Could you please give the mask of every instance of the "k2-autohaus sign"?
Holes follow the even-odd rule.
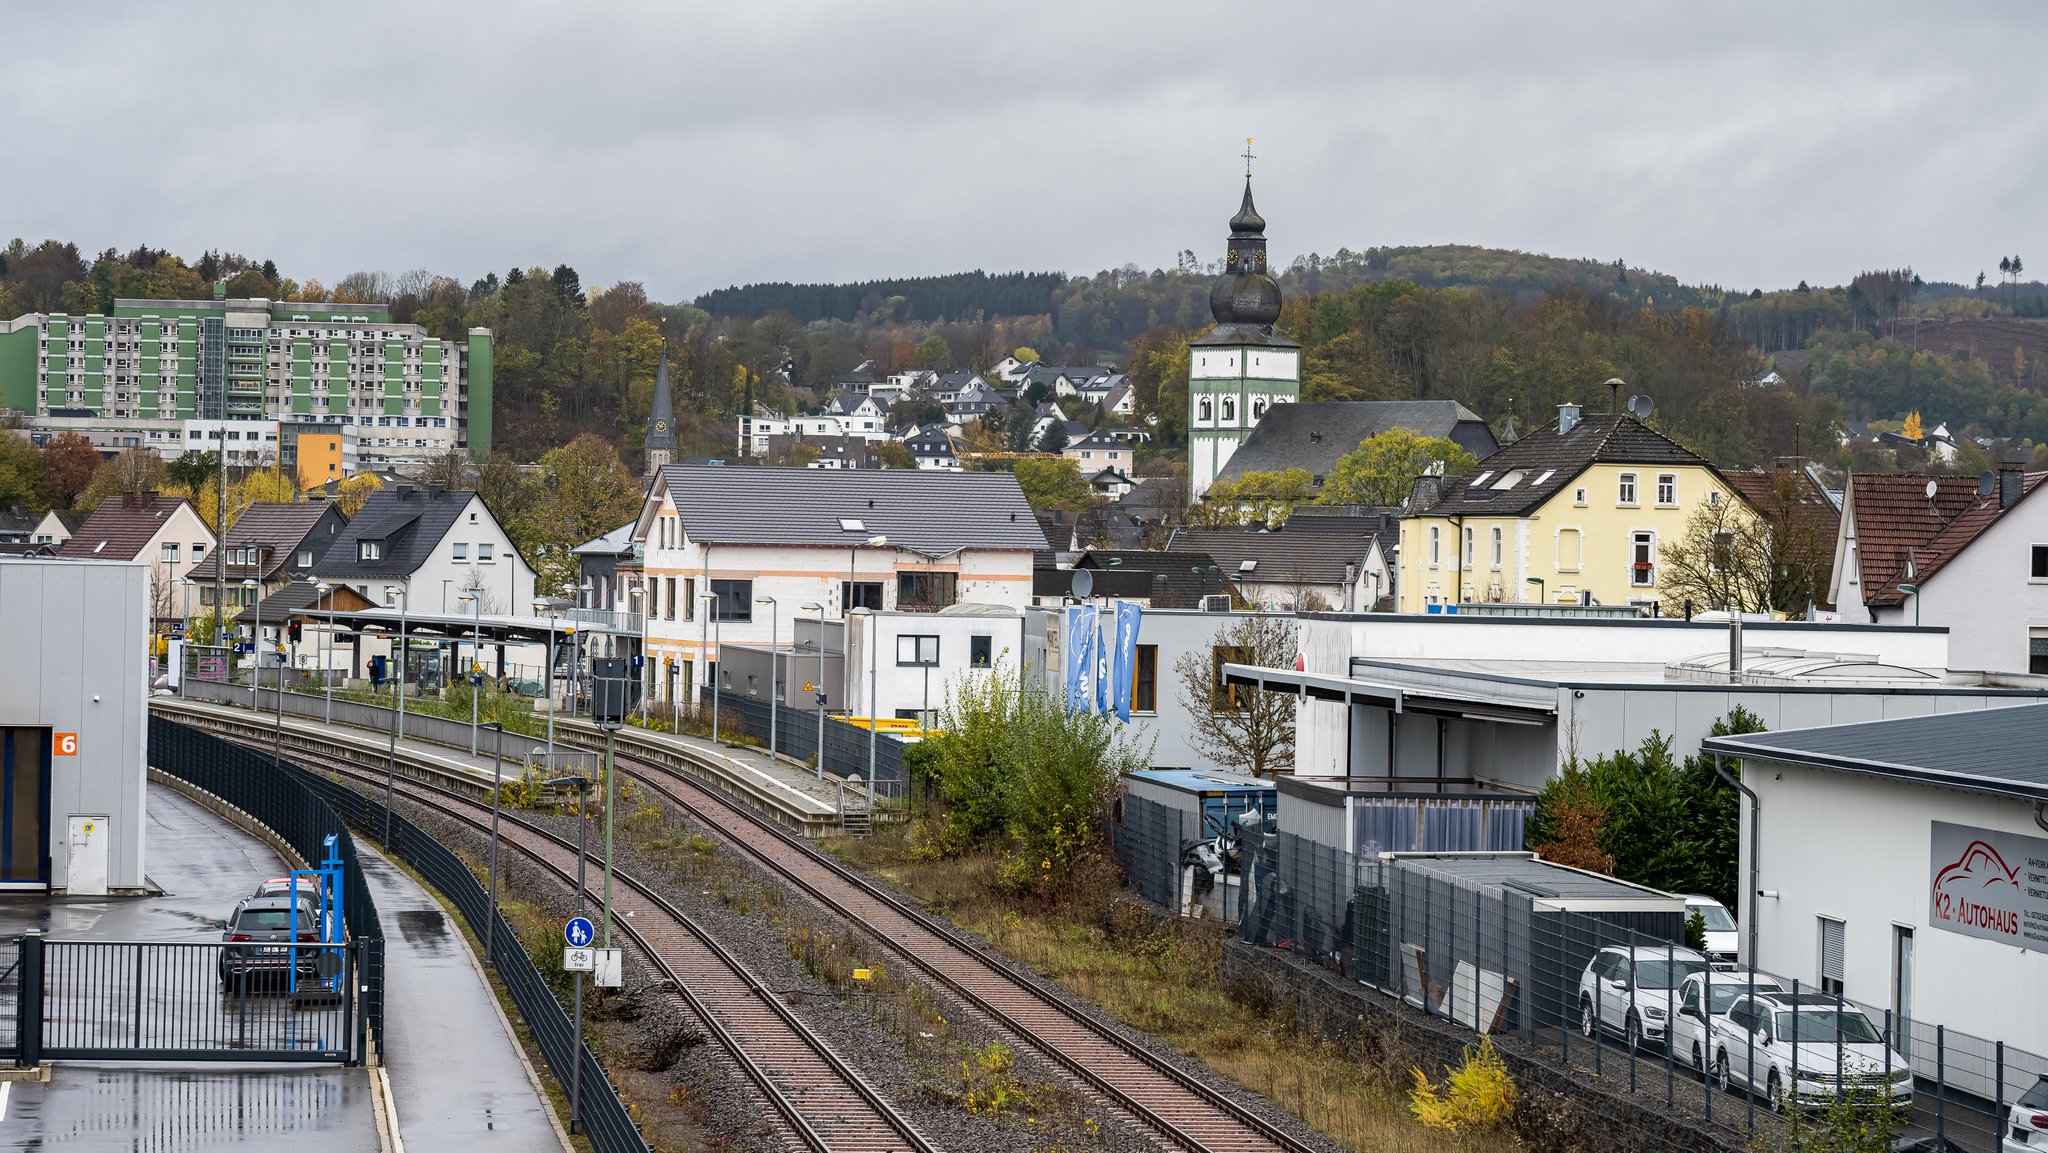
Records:
[[[1931,823],[1930,896],[1929,923],[1932,927],[2030,949],[2048,949],[2048,840],[1936,821]]]

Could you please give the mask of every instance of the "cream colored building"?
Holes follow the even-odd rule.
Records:
[[[1683,611],[1660,592],[1663,544],[1681,538],[1696,508],[1742,499],[1710,463],[1627,413],[1586,416],[1575,405],[1564,405],[1557,419],[1483,461],[1470,475],[1446,481],[1440,499],[1400,523],[1398,609],[1424,613],[1434,606],[1469,602],[1570,604],[1590,595],[1594,603],[1660,605],[1666,615]]]

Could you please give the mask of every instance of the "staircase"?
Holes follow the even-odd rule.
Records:
[[[849,809],[841,813],[842,831],[848,835],[858,837],[867,837],[872,833],[871,813],[863,807],[856,809]]]

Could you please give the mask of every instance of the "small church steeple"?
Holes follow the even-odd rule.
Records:
[[[673,404],[669,380],[668,357],[665,344],[661,353],[646,436],[644,441],[645,475],[650,481],[659,469],[674,462],[678,445],[673,429]]]

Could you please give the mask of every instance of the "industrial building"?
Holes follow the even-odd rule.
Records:
[[[0,558],[0,647],[19,656],[0,684],[0,890],[52,890],[85,897],[143,890],[144,869],[147,660],[150,625],[149,567],[146,563]]]
[[[491,448],[492,333],[473,328],[463,340],[439,340],[420,325],[393,322],[387,304],[323,304],[222,297],[213,301],[117,299],[112,315],[33,314],[0,324],[0,405],[24,415],[31,438],[39,442],[64,431],[86,435],[105,452],[144,446],[172,459],[188,449],[236,448],[236,425],[250,421],[266,431],[264,444],[275,459],[277,422],[314,423],[356,431],[362,462],[369,466],[421,461],[455,448],[483,455]],[[217,443],[216,421],[227,421],[228,439]]]

